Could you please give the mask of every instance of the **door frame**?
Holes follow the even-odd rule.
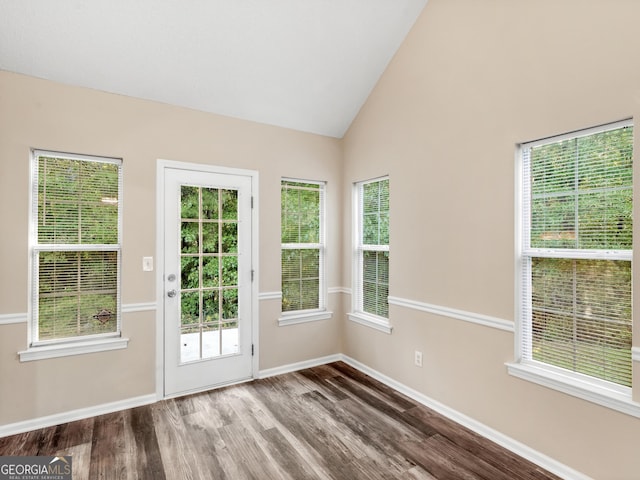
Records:
[[[250,177],[251,181],[252,207],[251,212],[251,248],[253,279],[251,286],[251,340],[254,347],[253,352],[251,378],[256,378],[259,370],[259,303],[258,299],[259,287],[259,218],[258,171],[196,163],[191,163],[172,160],[158,159],[156,167],[156,239],[155,258],[156,314],[156,370],[155,374],[156,396],[158,400],[165,399],[164,376],[165,365],[164,346],[164,291],[165,287],[164,276],[164,257],[165,253],[164,236],[165,223],[164,210],[165,193],[164,189],[166,169],[177,169],[226,175],[238,175]]]

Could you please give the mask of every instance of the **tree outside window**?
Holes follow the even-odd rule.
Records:
[[[358,218],[359,228],[357,232],[357,259],[358,271],[356,296],[357,300],[356,310],[368,314],[388,319],[389,311],[388,305],[389,285],[389,179],[385,178],[357,184]]]
[[[522,145],[522,157],[524,174],[523,197],[523,277],[522,342],[523,361],[537,362],[627,387],[631,387],[632,281],[632,217],[633,187],[632,183],[633,127],[628,122]]]
[[[33,191],[34,207],[33,258],[32,285],[33,296],[31,345],[48,343],[82,337],[119,334],[120,303],[119,296],[121,160],[65,154],[55,152],[33,151]]]
[[[321,310],[325,308],[324,301],[324,187],[324,183],[290,180],[281,180],[281,241],[282,291],[282,312]]]

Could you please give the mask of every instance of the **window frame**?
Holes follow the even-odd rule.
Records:
[[[27,350],[18,352],[21,362],[127,348],[129,338],[122,338],[122,328],[121,275],[122,259],[123,162],[121,158],[107,157],[61,152],[49,150],[31,149],[30,162],[29,217],[29,280],[28,297]],[[71,160],[115,164],[118,168],[118,214],[117,225],[118,231],[117,244],[81,244],[39,243],[38,238],[38,166],[40,157],[51,157]],[[39,254],[44,251],[57,251],[96,252],[107,251],[116,253],[116,331],[80,336],[72,336],[61,338],[40,340],[39,335]]]
[[[516,316],[514,342],[515,360],[506,364],[509,374],[522,379],[640,418],[640,403],[632,401],[633,387],[628,387],[595,377],[561,368],[556,366],[528,358],[523,345],[524,341],[531,342],[531,320],[526,313],[532,309],[524,304],[531,301],[531,271],[528,267],[529,259],[536,257],[535,253],[541,253],[543,257],[574,259],[601,260],[621,260],[631,262],[631,271],[633,276],[632,250],[607,251],[595,249],[590,252],[585,249],[576,249],[570,252],[557,252],[558,248],[533,248],[529,246],[530,238],[530,212],[526,208],[525,195],[529,194],[525,183],[529,177],[529,172],[525,171],[523,153],[525,149],[538,146],[595,134],[629,126],[634,127],[633,119],[627,119],[520,144],[516,148],[515,229],[515,296]],[[637,349],[632,342],[632,369],[638,360]],[[634,177],[632,186],[635,191],[636,180]]]
[[[327,309],[327,297],[328,291],[326,273],[326,265],[327,251],[326,242],[326,201],[327,181],[312,180],[288,177],[282,177],[280,180],[280,207],[282,213],[282,190],[285,183],[299,183],[313,185],[317,185],[319,189],[319,243],[282,243],[282,223],[280,227],[281,249],[281,256],[280,263],[282,266],[282,254],[284,250],[302,249],[319,250],[319,275],[318,308],[291,310],[286,311],[282,310],[282,301],[284,292],[281,292],[280,299],[281,316],[278,319],[279,326],[284,326],[323,320],[332,318],[333,313]],[[282,274],[281,276],[281,289],[282,287]]]
[[[366,180],[354,182],[352,193],[353,217],[352,278],[352,310],[347,317],[352,321],[388,334],[393,333],[389,318],[364,311],[364,264],[364,251],[381,252],[390,252],[390,245],[371,245],[363,243],[363,194],[365,185],[389,180],[389,175],[384,175]]]

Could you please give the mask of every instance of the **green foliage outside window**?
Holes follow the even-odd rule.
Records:
[[[34,341],[42,341],[116,332],[118,327],[118,314],[119,216],[118,207],[120,166],[116,163],[42,155],[37,155],[35,160],[37,165],[37,242],[34,259],[37,266],[38,303],[37,308],[38,323]],[[64,247],[82,248],[71,250]]]
[[[362,243],[365,245],[389,245],[389,180],[383,180],[377,182],[367,183],[362,186]]]
[[[118,244],[118,194],[119,168],[116,164],[48,157],[38,158],[38,243],[45,244]]]
[[[632,250],[632,214],[633,192],[632,180],[633,128],[625,127],[533,147],[530,152],[531,198],[530,245],[533,249],[552,250],[570,257],[572,251],[584,250],[597,252],[628,251]],[[533,253],[531,260],[531,356],[535,360],[631,387],[632,276],[631,261],[624,260],[549,258]]]
[[[322,185],[315,183],[310,183],[290,181],[282,181],[281,188],[281,236],[282,246],[281,255],[282,277],[282,312],[320,308],[321,256],[321,205]]]
[[[363,303],[366,312],[374,314],[383,317],[388,318],[389,273],[389,252],[381,252],[365,251],[363,254]]]
[[[632,170],[633,128],[623,128],[537,147],[531,149],[531,182],[532,204],[531,246],[537,248],[567,248],[616,250],[632,248]]]
[[[362,232],[361,231],[362,265],[361,279],[362,283],[362,308],[364,312],[383,317],[388,318],[389,312],[388,302],[389,288],[389,179],[382,180],[363,184],[360,191]]]
[[[236,190],[221,189],[192,186],[181,186],[181,193],[181,317],[182,333],[190,333],[228,328],[237,328],[238,306],[238,198]]]
[[[578,260],[551,258],[533,258],[533,306],[532,333],[533,341],[533,359],[631,387],[631,361],[630,352],[632,336],[631,313],[631,264],[625,261]]]

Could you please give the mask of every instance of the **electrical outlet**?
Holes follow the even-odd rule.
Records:
[[[416,366],[421,367],[422,367],[423,363],[423,356],[422,352],[418,351],[415,351],[414,354],[414,362]]]
[[[142,267],[143,271],[153,271],[153,257],[143,257],[142,260]]]

